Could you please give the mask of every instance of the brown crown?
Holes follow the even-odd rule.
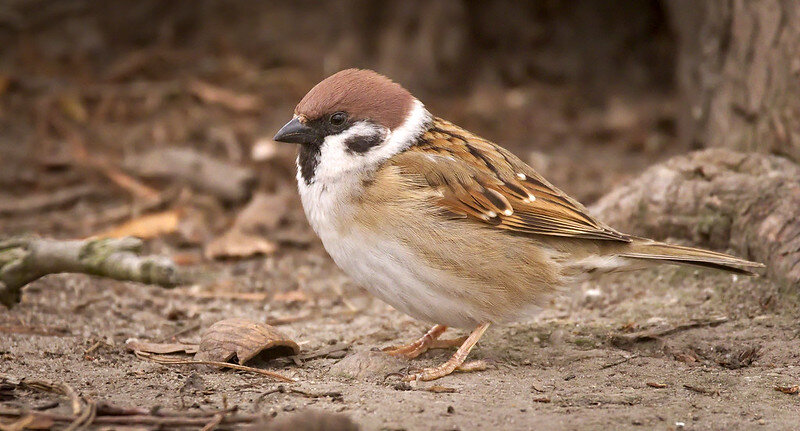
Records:
[[[307,93],[295,108],[295,114],[314,120],[343,110],[355,120],[369,120],[393,129],[401,125],[413,105],[414,97],[401,86],[388,78],[373,71],[360,69],[345,69],[320,82]]]

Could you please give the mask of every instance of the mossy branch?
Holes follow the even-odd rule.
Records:
[[[82,273],[126,281],[132,281],[169,287],[188,282],[188,276],[182,273],[170,259],[159,256],[140,256],[142,241],[136,238],[73,240],[64,241],[31,237],[20,237],[0,241],[0,301],[9,308],[20,301],[22,287],[44,275],[60,273]]]

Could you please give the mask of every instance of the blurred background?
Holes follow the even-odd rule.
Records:
[[[589,203],[653,162],[690,149],[692,143],[676,139],[676,38],[663,3],[658,1],[538,1],[534,2],[476,1],[325,1],[117,1],[113,2],[13,0],[0,5],[0,180],[2,233],[34,232],[62,237],[93,235],[135,214],[166,208],[193,194],[210,195],[207,205],[220,206],[211,223],[199,223],[188,242],[205,242],[228,224],[231,211],[246,202],[253,190],[272,192],[294,184],[294,147],[275,145],[270,138],[290,117],[295,103],[319,80],[345,67],[373,68],[406,86],[435,113],[507,146],[569,192]],[[188,158],[207,157],[244,168],[242,184],[228,196],[203,183],[226,182],[224,167],[204,180],[191,177],[190,172],[171,172],[171,160],[152,167],[146,157],[161,159],[166,148],[183,148]],[[189,184],[183,192],[167,193],[170,186]]]
[[[295,147],[275,144],[270,137],[290,118],[294,105],[318,80],[346,67],[372,68],[407,86],[434,113],[510,148],[560,187],[588,205],[659,160],[709,145],[773,152],[800,159],[797,106],[784,95],[797,93],[795,44],[797,8],[792,1],[732,2],[720,1],[471,1],[286,1],[264,2],[205,0],[161,1],[5,0],[0,11],[0,234],[31,232],[60,237],[82,237],[104,233],[158,236],[165,230],[177,234],[176,244],[203,247],[226,230],[255,193],[281,194],[277,211],[288,212],[268,225],[280,225],[283,237],[308,233],[293,189]],[[154,232],[114,231],[115,226],[149,213],[159,214]]]
[[[543,428],[608,429],[691,427],[741,428],[745,420],[796,427],[799,340],[796,296],[780,294],[775,280],[797,287],[800,185],[800,2],[793,0],[387,0],[289,1],[201,0],[0,0],[0,238],[27,233],[60,239],[135,236],[143,239],[144,251],[220,277],[208,282],[171,289],[75,274],[45,277],[24,287],[21,304],[0,312],[0,351],[5,373],[67,381],[87,396],[126,405],[180,409],[241,407],[245,412],[282,414],[309,406],[351,414],[370,429],[423,429],[445,422],[449,429],[503,428],[504,420],[526,425],[534,416]],[[472,356],[497,361],[495,370],[445,379],[441,394],[394,384],[410,365],[432,365],[450,353],[433,353],[411,364],[363,365],[359,358],[381,358],[369,350],[414,339],[426,326],[374,300],[337,269],[307,224],[295,189],[295,147],[271,141],[302,96],[322,78],[349,66],[372,68],[409,88],[433,113],[509,148],[563,190],[590,206],[604,196],[629,203],[627,212],[613,206],[602,216],[616,227],[638,233],[750,256],[769,264],[769,277],[746,279],[670,266],[581,286],[574,297],[557,298],[536,321],[498,328]],[[266,391],[263,377],[148,364],[124,348],[127,339],[197,342],[203,328],[231,316],[278,325],[310,355],[302,364],[293,361],[270,363],[298,377],[307,392]],[[0,401],[22,408],[50,409],[38,393],[0,383]],[[707,146],[781,155],[745,155],[673,158]],[[0,272],[13,273],[18,255],[0,245]],[[621,345],[614,341],[666,326],[663,339],[649,335]],[[670,167],[636,179],[646,168],[669,159]],[[346,367],[375,374],[351,381]]]

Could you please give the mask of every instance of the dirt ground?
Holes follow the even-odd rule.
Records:
[[[800,299],[763,278],[748,278],[697,269],[666,266],[587,283],[552,299],[551,305],[528,321],[490,328],[470,357],[489,361],[490,369],[417,384],[401,382],[409,369],[431,366],[447,359],[451,351],[435,350],[409,362],[381,354],[378,349],[418,338],[428,328],[382,303],[351,282],[332,262],[306,224],[294,188],[293,148],[274,147],[269,138],[290,115],[293,104],[325,73],[320,69],[303,70],[260,64],[228,47],[160,47],[116,52],[102,67],[86,66],[79,54],[64,61],[63,47],[47,45],[61,34],[55,30],[22,39],[13,60],[4,57],[0,85],[0,236],[32,234],[58,238],[83,238],[105,232],[150,213],[178,214],[180,226],[147,235],[145,252],[170,257],[189,267],[219,274],[215,281],[171,289],[77,275],[50,275],[25,287],[22,303],[9,310],[0,308],[0,372],[4,380],[41,379],[67,383],[84,396],[122,406],[195,412],[237,407],[240,412],[283,417],[313,409],[345,414],[366,430],[591,429],[728,430],[743,429],[798,430],[800,395],[775,390],[800,385]],[[634,177],[648,165],[691,149],[676,145],[674,99],[671,92],[609,93],[587,98],[577,83],[542,80],[511,86],[488,84],[446,93],[429,93],[423,99],[432,111],[508,146],[559,186],[587,204]],[[280,220],[256,235],[275,245],[261,255],[220,260],[203,257],[209,243],[226,232],[248,202],[222,202],[202,190],[165,180],[143,179],[121,168],[129,155],[172,146],[188,146],[250,170],[256,178],[255,193],[285,199],[271,208]],[[276,359],[260,366],[296,378],[296,383],[278,383],[264,376],[240,371],[219,371],[188,365],[161,365],[138,358],[124,347],[127,339],[198,342],[202,331],[218,320],[235,317],[274,323],[301,346],[303,360]],[[69,414],[68,399],[28,388],[0,386],[0,409],[20,408]],[[146,203],[135,189],[118,181],[122,172],[158,193],[158,203]],[[86,186],[76,198],[53,200],[58,191]],[[252,160],[251,149],[260,145],[269,153]],[[95,46],[91,34],[78,42]],[[85,27],[66,29],[80,35]]]
[[[52,276],[28,286],[24,303],[3,314],[1,345],[3,374],[66,382],[86,396],[120,405],[195,410],[237,406],[244,412],[287,415],[310,408],[346,413],[365,429],[662,429],[796,429],[800,399],[774,389],[798,383],[800,347],[796,302],[785,298],[764,279],[737,279],[733,276],[671,267],[607,279],[555,300],[552,307],[532,320],[490,330],[472,355],[492,363],[488,371],[453,375],[436,382],[405,385],[399,379],[409,367],[431,366],[446,359],[449,353],[435,350],[410,363],[385,356],[374,349],[419,336],[426,326],[389,308],[349,283],[318,247],[308,251],[283,253],[264,259],[254,259],[225,265],[236,281],[235,292],[277,292],[301,289],[311,299],[300,304],[194,296],[196,288],[173,290],[74,276]],[[290,386],[312,394],[339,393],[308,398],[292,393],[269,393],[282,384],[249,373],[196,370],[189,366],[158,365],[135,358],[123,345],[130,336],[154,341],[188,328],[204,328],[222,318],[241,317],[257,320],[306,314],[314,317],[279,327],[291,338],[301,343],[303,352],[316,352],[336,344],[344,349],[298,364],[277,361],[266,366],[298,380]],[[3,405],[36,408],[56,399],[60,404],[50,411],[69,410],[63,398],[19,389]],[[178,336],[183,340],[197,340],[197,329]],[[636,338],[640,331],[664,334]],[[84,352],[99,341],[103,343],[89,354]],[[437,387],[450,393],[428,392]]]

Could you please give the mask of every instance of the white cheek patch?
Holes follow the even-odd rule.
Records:
[[[413,142],[425,129],[430,122],[431,117],[421,102],[415,100],[413,108],[401,126],[392,131],[384,127],[367,122],[358,122],[342,133],[326,137],[322,145],[319,157],[319,163],[315,171],[315,181],[328,183],[339,180],[344,176],[356,177],[360,173],[368,172],[376,168],[387,159],[409,147]],[[360,153],[348,148],[348,141],[354,139],[373,140],[377,135],[381,136],[382,140],[367,151]]]
[[[373,163],[373,159],[370,155],[381,143],[371,150],[364,153],[357,153],[348,148],[348,141],[355,139],[373,139],[377,136],[386,137],[389,133],[386,128],[366,122],[358,122],[342,133],[328,136],[324,139],[319,156],[319,163],[315,171],[315,181],[322,182],[328,182],[335,181],[345,175],[352,175],[358,171],[364,170]]]

